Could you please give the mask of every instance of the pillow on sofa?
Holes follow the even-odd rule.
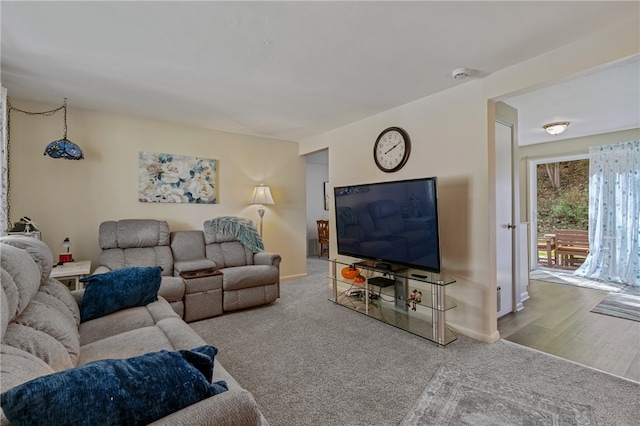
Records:
[[[108,425],[144,425],[209,397],[229,390],[225,381],[211,383],[216,348],[212,346],[202,346],[191,350],[169,351],[165,350],[127,359],[110,359],[91,362],[79,367],[37,378],[2,393],[0,400],[3,412],[12,425],[61,425],[65,424]]]
[[[157,293],[160,286],[162,269],[159,265],[151,267],[133,267],[118,269],[104,273],[96,274],[80,279],[80,281],[87,284],[80,306],[81,322],[93,319],[124,309],[139,306],[144,306],[157,300]]]

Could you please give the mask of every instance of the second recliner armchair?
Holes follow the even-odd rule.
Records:
[[[115,269],[136,266],[162,266],[162,277],[161,284],[158,294],[168,301],[176,313],[183,317],[184,313],[184,305],[183,301],[185,289],[184,280],[179,277],[174,277],[173,257],[170,245],[170,230],[167,222],[153,219],[126,219],[117,221],[104,221],[99,228],[99,244],[101,249],[100,262],[94,273],[103,273]]]
[[[240,218],[230,217],[221,217],[204,222],[204,232],[206,252],[206,258],[215,262],[218,269],[222,274],[223,298],[223,311],[230,311],[270,303],[280,297],[280,285],[279,266],[282,258],[278,254],[262,251],[262,242],[252,222]]]

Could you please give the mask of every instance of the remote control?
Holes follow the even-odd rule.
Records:
[[[412,274],[410,275],[417,278],[425,279],[429,278],[425,275],[419,274]]]

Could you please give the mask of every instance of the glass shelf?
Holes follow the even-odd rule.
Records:
[[[401,274],[412,280],[420,281],[431,284],[444,286],[452,284],[457,281],[452,277],[442,273],[436,273],[425,271],[419,271],[414,269],[392,266],[391,268],[379,267],[379,263],[372,261],[361,261],[353,263],[346,263],[341,261],[335,260],[336,263],[346,266],[353,266],[385,274],[392,274],[396,275]]]
[[[344,294],[338,296],[337,304],[365,315],[369,317],[444,346],[456,340],[455,334],[445,326],[444,331],[444,335],[439,340],[437,329],[434,325],[433,316],[433,310],[425,307],[421,310],[419,306],[416,311],[407,311],[397,308],[392,301],[378,300],[371,300],[367,308],[364,298],[350,297]]]
[[[444,274],[437,274],[428,272],[411,270],[393,265],[382,267],[372,262],[352,262],[330,259],[332,265],[330,278],[333,288],[333,302],[439,344],[444,345],[456,340],[455,334],[445,326],[445,312],[456,307],[455,301],[445,295],[445,286],[455,283],[455,279]],[[342,269],[354,265],[367,280],[363,283],[355,283],[353,279],[347,279],[341,276]],[[377,285],[368,281],[375,277],[385,277]]]

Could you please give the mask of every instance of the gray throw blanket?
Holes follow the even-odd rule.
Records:
[[[212,219],[209,221],[211,225],[216,231],[225,234],[235,235],[236,239],[245,245],[254,253],[260,252],[264,251],[264,245],[255,225],[252,220],[233,216],[223,216]]]

